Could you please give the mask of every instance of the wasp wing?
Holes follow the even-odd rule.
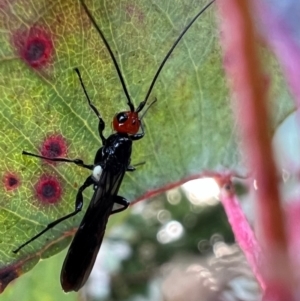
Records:
[[[114,203],[114,198],[117,194],[123,178],[125,171],[120,171],[114,174],[108,170],[103,170],[98,186],[93,195],[92,199],[88,208],[69,248],[67,255],[64,261],[61,273],[61,285],[65,292],[72,291],[72,290],[77,291],[83,286],[88,278],[93,267],[102,242],[106,227],[107,222],[112,210]]]

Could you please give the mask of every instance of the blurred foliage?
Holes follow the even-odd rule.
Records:
[[[132,251],[131,256],[123,261],[121,270],[116,274],[112,276],[111,289],[111,297],[107,300],[121,300],[130,299],[130,296],[146,293],[148,282],[153,276],[159,272],[160,266],[176,257],[188,258],[194,255],[205,255],[212,250],[213,243],[212,239],[216,234],[228,243],[234,242],[234,238],[226,216],[222,206],[219,204],[212,206],[195,206],[190,203],[183,193],[181,193],[181,199],[178,204],[172,204],[166,200],[166,194],[159,195],[155,198],[142,210],[142,214],[134,214],[130,215],[126,223],[133,232],[129,241]],[[184,229],[183,234],[181,238],[172,242],[164,244],[158,243],[157,238],[157,234],[160,228],[171,220],[175,220],[181,223]],[[159,222],[158,215],[163,211],[169,217],[163,222]],[[199,247],[199,242],[206,242],[204,250]]]

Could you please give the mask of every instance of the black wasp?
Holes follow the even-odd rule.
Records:
[[[89,276],[92,269],[104,236],[106,225],[110,215],[124,210],[129,206],[129,202],[125,198],[118,195],[119,189],[126,171],[135,171],[134,167],[130,165],[132,148],[132,142],[143,138],[144,132],[139,114],[145,106],[148,100],[149,96],[161,70],[174,49],[186,32],[196,20],[214,1],[206,5],[190,22],[177,39],[163,60],[154,76],[144,100],[135,108],[131,100],[120,69],[113,53],[104,35],[83,0],[80,0],[82,6],[104,43],[112,59],[128,102],[129,111],[120,112],[114,116],[113,122],[113,126],[115,133],[106,138],[104,137],[103,132],[105,128],[105,123],[97,109],[90,100],[82,80],[79,70],[75,69],[89,105],[99,119],[98,129],[100,138],[102,142],[102,146],[97,152],[94,160],[94,164],[88,165],[79,159],[55,158],[51,158],[38,155],[23,151],[23,154],[57,162],[64,162],[73,163],[81,167],[92,170],[92,174],[86,179],[84,183],[79,189],[77,193],[74,212],[62,217],[47,225],[45,229],[36,235],[13,251],[15,253],[19,252],[25,246],[59,223],[75,215],[81,211],[83,206],[83,196],[82,192],[88,187],[93,185],[94,191],[91,201],[71,244],[64,262],[61,273],[61,284],[64,291],[78,291],[85,283]],[[112,209],[115,203],[121,206],[117,209]]]

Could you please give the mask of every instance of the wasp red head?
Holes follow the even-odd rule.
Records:
[[[132,135],[136,134],[139,130],[140,126],[141,123],[137,112],[128,111],[124,111],[124,112],[117,113],[114,117],[113,122],[113,128],[116,132],[121,133],[126,133]]]

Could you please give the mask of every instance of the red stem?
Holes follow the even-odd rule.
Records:
[[[287,240],[285,235],[283,214],[281,209],[279,193],[277,183],[277,174],[271,144],[270,124],[267,110],[268,100],[261,66],[257,52],[255,32],[250,14],[249,1],[245,0],[223,0],[215,2],[218,4],[222,20],[221,29],[226,71],[230,81],[235,100],[233,104],[239,126],[244,149],[244,154],[247,159],[248,167],[257,183],[257,191],[256,191],[258,214],[257,218],[262,246],[266,256],[266,270],[269,278],[276,282],[276,278],[282,281],[288,271],[291,277],[287,256]],[[278,272],[283,265],[284,269],[280,276]]]

